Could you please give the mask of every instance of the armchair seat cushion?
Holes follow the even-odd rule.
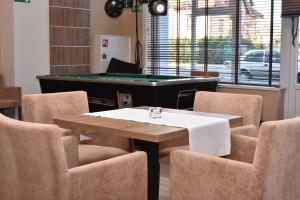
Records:
[[[105,160],[110,158],[119,156],[127,154],[128,152],[118,148],[101,146],[91,145],[87,145],[81,144],[79,145],[78,146],[78,155],[79,165],[83,165],[99,161]]]
[[[171,152],[172,152],[176,150],[187,150],[188,152],[189,148],[189,145],[184,145],[186,146],[179,146],[169,147],[164,149],[159,152],[160,159],[160,163],[165,163],[169,164],[170,162],[170,156]]]
[[[16,100],[0,100],[0,109],[11,108],[17,107],[19,106],[19,102]]]
[[[71,131],[67,129],[61,128],[60,129],[61,136],[67,136],[71,134]]]
[[[177,150],[189,150],[189,145],[184,145],[186,146],[181,146],[169,147],[164,149],[160,151],[160,156],[165,156],[170,155],[171,152]]]

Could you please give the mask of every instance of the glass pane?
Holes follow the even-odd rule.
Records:
[[[229,0],[209,0],[208,3],[208,7],[228,7],[229,5]]]
[[[232,19],[235,14],[235,10],[232,10],[232,15],[222,15],[210,16],[208,22],[208,71],[215,71],[219,72],[220,80],[223,82],[234,82],[234,68],[230,67],[233,59],[232,55],[234,45],[233,44],[232,23],[233,25]]]
[[[194,60],[195,58],[195,63],[194,70],[200,71],[204,71],[204,47],[205,29],[205,17],[203,16],[198,16],[200,17],[196,17],[196,44],[194,49],[195,51]]]
[[[191,38],[192,32],[192,17],[191,0],[187,0],[181,1],[179,5],[177,0],[169,0],[168,3],[169,4],[168,13],[166,16],[158,16],[154,17],[156,21],[155,28],[156,26],[155,35],[149,36],[145,39],[149,42],[147,46],[147,60],[146,62],[149,69],[154,66],[156,74],[167,75],[177,75],[177,69],[179,69],[179,75],[185,76],[190,75],[191,67],[191,62],[192,42]],[[150,16],[145,16],[149,18],[145,26],[149,26],[151,23]],[[155,49],[154,56],[152,52],[148,52],[149,49]],[[152,38],[152,37],[154,38],[154,43]],[[148,64],[151,63],[152,65]]]
[[[243,0],[241,3],[241,7],[240,22],[241,26],[240,31],[240,42],[239,51],[240,55],[239,62],[239,81],[240,83],[269,85],[269,64],[271,58],[272,64],[272,84],[274,85],[279,84],[280,64],[280,54],[281,22],[281,0],[274,0],[273,47],[273,55],[270,59],[270,46],[271,24],[271,0]]]
[[[181,2],[179,6],[180,8],[180,14],[179,19],[180,17],[179,25],[180,23],[179,35],[178,35],[180,39],[179,42],[179,75],[186,76],[190,75],[191,69],[191,64],[192,40],[192,17],[191,0],[186,0]]]
[[[231,1],[228,0],[208,0],[208,7],[212,8],[213,7],[227,7],[229,6],[229,2]],[[205,6],[205,0],[198,0],[198,8],[204,8]]]
[[[236,14],[236,1],[230,0],[208,0],[208,16],[204,17],[205,0],[169,0],[168,16],[155,17],[147,15],[145,19],[146,65],[148,69],[153,69],[159,74],[171,74],[188,75],[191,69],[196,70],[203,71],[207,62],[207,70],[220,72],[220,81],[232,83],[236,81],[235,78],[237,75],[239,83],[265,85],[269,84],[270,66],[272,62],[272,85],[279,84],[280,61],[281,15],[281,0],[274,0],[273,37],[273,49],[270,53],[271,17],[271,5],[273,0],[240,0],[240,21],[237,23]],[[237,34],[239,37],[239,53],[237,62],[235,59],[236,41]],[[195,1],[199,9],[194,9],[195,13],[192,12],[192,6]],[[239,25],[239,33],[235,33],[237,24]],[[207,36],[207,48],[205,45],[205,36]]]
[[[280,58],[281,38],[281,22],[282,4],[282,0],[274,0],[274,14],[273,33],[273,49],[272,68],[272,85],[277,86],[279,86],[280,82]]]
[[[200,8],[205,8],[205,0],[198,0],[197,3],[197,7]]]
[[[300,38],[298,35],[298,49],[297,64],[297,81],[299,85],[300,83]],[[299,27],[298,34],[300,30],[300,18],[299,20]]]

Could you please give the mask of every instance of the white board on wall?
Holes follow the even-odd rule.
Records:
[[[95,56],[94,54],[95,72],[98,73],[105,73],[107,70],[108,65],[112,57],[126,62],[130,62],[131,53],[130,38],[129,36],[106,35],[96,35],[95,42]]]
[[[49,42],[49,0],[32,0],[29,4],[14,2],[14,47],[15,85],[22,87],[23,94],[38,93],[40,92],[40,87],[37,79],[36,78],[37,75],[45,75],[50,73]]]

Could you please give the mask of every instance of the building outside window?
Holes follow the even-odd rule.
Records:
[[[279,85],[280,63],[281,13],[281,0],[196,0],[169,0],[168,16],[153,16],[146,14],[145,19],[146,37],[145,35],[146,47],[146,65],[148,73],[178,75],[189,75],[192,70],[217,71],[220,73],[220,81],[226,83],[276,86]],[[191,25],[186,24],[190,18]]]

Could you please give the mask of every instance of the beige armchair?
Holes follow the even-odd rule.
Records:
[[[231,93],[209,92],[205,92],[201,91],[196,93],[194,107],[194,111],[204,112],[219,113],[225,114],[238,115],[243,117],[243,126],[230,129],[232,134],[239,134],[254,137],[258,137],[260,121],[262,106],[262,97],[258,95],[235,94]]]
[[[228,93],[212,92],[207,92],[201,91],[196,93],[195,98],[194,107],[193,111],[216,113],[228,114],[242,116],[243,118],[243,126],[232,128],[230,130],[232,134],[236,134],[254,137],[258,136],[260,120],[261,113],[262,107],[262,97],[257,95],[233,94]],[[165,162],[168,163],[170,158],[169,156],[172,151],[179,149],[184,150],[188,150],[189,139],[187,135],[184,137],[160,143],[160,152],[161,162]]]
[[[18,118],[21,119],[21,88],[19,87],[4,86],[4,84],[2,74],[0,74],[0,111],[2,114],[4,109],[12,108],[16,108],[18,112]]]
[[[74,92],[52,93],[46,94],[42,94],[24,95],[22,99],[22,108],[23,120],[29,122],[52,124],[55,117],[61,117],[65,116],[78,115],[89,112],[87,96],[86,92],[80,91]],[[73,167],[107,159],[110,158],[126,154],[128,152],[122,149],[113,147],[102,146],[94,145],[78,144],[78,138],[71,134],[69,130],[64,129],[60,129],[63,137],[68,164],[69,168]]]
[[[296,200],[300,199],[300,159],[299,155],[300,149],[300,117],[281,121],[266,122],[262,124],[258,139],[237,135],[232,135],[232,155],[228,159],[210,156],[192,152],[179,150],[172,152],[171,157],[171,200],[177,200],[187,199],[192,200],[200,199],[211,200],[230,200],[234,199],[241,200]]]
[[[52,125],[24,122],[14,120],[6,117],[0,114],[0,180],[0,200],[94,200],[98,199],[113,200],[147,200],[147,159],[145,152],[136,152],[107,160],[69,169],[68,169],[60,130],[56,125]]]

